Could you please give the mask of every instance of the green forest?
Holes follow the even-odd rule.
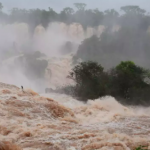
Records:
[[[74,4],[74,8],[68,7],[65,8],[61,11],[59,13],[54,10],[50,7],[49,6],[47,10],[35,9],[29,9],[31,10],[24,9],[14,8],[8,13],[7,14],[3,12],[3,5],[4,4],[0,3],[0,17],[1,21],[9,23],[18,22],[23,22],[28,23],[31,29],[35,27],[40,24],[44,26],[46,28],[50,22],[63,22],[67,24],[70,24],[76,22],[76,23],[80,23],[83,27],[85,29],[88,27],[96,27],[100,25],[103,25],[109,28],[111,28],[112,25],[117,24],[121,25],[122,26],[130,26],[134,27],[136,25],[141,29],[145,30],[149,25],[150,23],[149,17],[150,17],[148,12],[138,6],[127,6],[121,7],[119,13],[117,10],[111,9],[103,11],[102,11],[98,9],[86,9],[86,4],[82,3],[76,3]]]
[[[112,68],[106,71],[105,70],[101,65],[95,62],[89,61],[88,62],[84,62],[80,63],[74,67],[70,73],[70,78],[76,82],[75,86],[68,86],[58,89],[57,93],[58,92],[69,94],[75,97],[80,100],[85,102],[89,100],[93,100],[106,96],[112,96],[116,98],[117,100],[123,104],[134,105],[138,105],[149,106],[150,104],[150,74],[150,70],[148,70],[137,65],[134,62],[130,61],[123,61],[115,67]]]

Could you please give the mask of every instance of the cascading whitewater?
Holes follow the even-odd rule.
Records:
[[[140,145],[146,145],[150,146],[149,142],[150,140],[150,134],[149,130],[150,126],[150,113],[149,108],[139,107],[132,107],[124,106],[119,103],[112,97],[106,97],[92,101],[90,100],[86,103],[81,102],[71,97],[64,94],[55,94],[57,93],[43,94],[39,95],[31,90],[25,90],[32,82],[23,75],[22,71],[15,67],[13,63],[16,56],[14,56],[2,62],[4,68],[1,69],[0,74],[0,81],[14,84],[20,86],[23,84],[25,88],[23,92],[17,87],[0,83],[0,142],[0,147],[7,149],[7,146],[11,147],[11,150],[17,150],[17,148],[14,144],[3,142],[4,141],[8,141],[16,144],[20,146],[25,150],[45,150],[49,149],[56,150],[91,150],[95,149],[108,150],[108,149],[115,150],[131,150]],[[65,78],[72,67],[72,54],[65,56],[58,55],[58,49],[64,41],[71,40],[79,43],[86,37],[92,36],[96,32],[94,28],[89,28],[84,32],[80,24],[75,24],[68,26],[62,23],[53,23],[46,29],[39,25],[35,30],[33,42],[33,47],[46,54],[48,57],[49,64],[45,75],[48,82],[48,86],[52,88],[59,86],[70,84],[74,84],[72,80]],[[28,43],[30,38],[27,24],[12,24],[14,25],[0,26],[0,33],[3,33],[3,38],[0,38],[0,46],[3,48],[11,48],[13,41],[18,41],[18,49],[20,49],[23,44]],[[99,33],[100,35],[104,27],[98,27]],[[36,89],[36,85],[32,85],[31,88]],[[11,69],[7,69],[8,65]]]
[[[37,90],[36,86],[33,82],[26,78],[23,72],[24,67],[20,69],[16,67],[14,63],[15,59],[22,55],[22,52],[31,51],[30,49],[36,50],[46,54],[48,58],[46,58],[49,62],[48,70],[50,70],[51,74],[46,70],[46,77],[48,80],[48,85],[44,84],[43,89],[47,87],[45,86],[56,88],[56,87],[72,83],[71,79],[65,79],[71,69],[72,57],[71,55],[65,56],[60,55],[60,49],[63,44],[67,41],[74,42],[76,46],[73,50],[73,53],[75,53],[80,42],[87,37],[89,37],[96,33],[96,29],[92,28],[88,28],[85,32],[81,25],[76,23],[70,24],[72,25],[67,25],[63,23],[51,23],[47,29],[40,25],[36,27],[34,32],[34,36],[30,37],[29,29],[28,25],[24,23],[16,23],[13,24],[0,25],[0,34],[1,32],[0,45],[1,49],[0,52],[2,58],[3,56],[4,50],[8,50],[7,54],[2,60],[3,67],[1,67],[0,80],[1,81],[18,85],[19,86],[24,85],[25,87],[29,87]],[[99,27],[98,30],[101,34],[103,28]],[[14,68],[12,70],[8,68]]]
[[[131,150],[140,145],[150,146],[149,142],[150,138],[149,126],[150,120],[149,111],[149,107],[146,111],[144,108],[132,108],[123,106],[117,102],[113,97],[107,97],[93,101],[90,101],[86,104],[78,101],[66,95],[51,93],[48,95],[39,95],[33,91],[24,89],[24,93],[20,89],[15,86],[2,83],[0,83],[0,130],[0,148],[7,149],[8,145],[10,150],[18,150],[20,146],[25,150],[36,150],[34,149],[43,150],[51,149],[66,150],[86,150],[101,149],[105,150],[109,149],[116,150]],[[52,98],[45,98],[50,97]],[[55,100],[51,99],[54,98]],[[8,141],[10,142],[3,142]]]

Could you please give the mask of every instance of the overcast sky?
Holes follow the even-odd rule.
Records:
[[[82,3],[86,3],[88,8],[99,8],[101,10],[105,10],[110,8],[114,8],[118,10],[121,6],[130,5],[138,5],[142,8],[143,8],[150,12],[150,0],[0,0],[3,4],[5,12],[7,9],[7,11],[14,7],[25,8],[35,8],[48,9],[46,8],[51,7],[58,11],[63,10],[61,9],[68,6],[72,7],[73,5],[73,3],[82,2]]]

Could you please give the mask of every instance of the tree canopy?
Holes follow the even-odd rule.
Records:
[[[97,99],[95,98],[103,96],[107,93],[105,93],[107,84],[106,77],[103,71],[104,71],[104,68],[102,66],[95,62],[89,61],[91,62],[85,62],[81,63],[73,68],[72,72],[70,74],[71,78],[76,81],[76,87],[75,92],[77,96],[83,100],[93,99]]]
[[[74,5],[75,9],[70,7],[63,8],[61,12],[57,12],[50,7],[49,6],[47,10],[41,9],[32,9],[26,10],[28,9],[12,8],[9,15],[3,12],[0,16],[0,19],[5,22],[11,23],[16,22],[23,22],[28,23],[31,29],[35,28],[36,26],[40,24],[44,26],[45,27],[47,27],[49,23],[54,21],[63,22],[67,24],[70,24],[76,22],[76,23],[80,23],[84,28],[89,27],[96,27],[100,25],[104,25],[109,28],[116,24],[122,25],[125,23],[132,24],[136,25],[138,21],[144,20],[145,24],[146,24],[150,25],[148,13],[143,9],[136,5],[126,6],[121,7],[120,9],[123,13],[123,14],[114,9],[110,9],[103,11],[100,10],[96,8],[97,9],[87,9],[86,4],[84,3],[75,3]],[[0,11],[2,11],[3,6],[1,2],[0,5]]]
[[[64,87],[62,91],[72,95],[79,99],[79,100],[84,101],[92,100],[105,96],[111,96],[115,97],[118,101],[124,104],[135,105],[144,105],[149,106],[150,104],[150,99],[149,101],[150,94],[149,89],[150,91],[150,84],[145,81],[146,78],[149,79],[149,70],[147,70],[135,64],[134,62],[130,61],[123,61],[115,67],[107,71],[105,71],[103,67],[99,64],[95,62],[91,61],[86,61],[88,62],[82,62],[75,66],[70,74],[70,78],[72,78],[75,82],[76,83],[75,87],[67,86],[69,87]]]

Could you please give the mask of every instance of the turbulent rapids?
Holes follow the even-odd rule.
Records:
[[[43,94],[39,95],[31,90],[25,90],[23,93],[18,87],[11,85],[0,83],[0,130],[0,149],[8,150],[8,145],[10,150],[16,150],[20,149],[29,150],[39,149],[44,150],[52,149],[56,150],[86,150],[101,149],[106,150],[110,149],[115,150],[129,150],[134,148],[140,145],[149,145],[150,135],[149,129],[150,127],[150,115],[149,108],[146,109],[142,108],[135,108],[125,107],[118,103],[115,99],[111,97],[107,97],[93,101],[90,101],[86,104],[78,101],[66,95],[62,95],[51,93],[48,95]],[[5,143],[6,140],[10,143]],[[16,145],[11,144],[13,143]]]
[[[62,23],[61,24],[55,23],[56,24],[51,24],[47,30],[40,26],[38,26],[35,30],[33,41],[33,47],[45,53],[49,58],[41,58],[48,60],[48,66],[45,74],[46,82],[39,85],[32,83],[32,80],[27,79],[20,69],[15,67],[14,60],[22,55],[22,54],[12,57],[1,62],[3,66],[0,71],[0,146],[0,150],[61,150],[132,150],[141,145],[150,147],[150,108],[138,107],[132,107],[124,106],[119,103],[112,97],[105,97],[92,101],[90,100],[86,103],[81,102],[67,95],[54,93],[45,94],[43,89],[47,87],[54,89],[58,86],[74,84],[72,80],[65,77],[69,74],[68,73],[72,68],[72,56],[76,51],[76,47],[72,53],[64,56],[58,55],[59,52],[57,51],[64,41],[70,40],[74,41],[77,45],[85,38],[91,36],[96,33],[100,36],[104,29],[102,26],[98,27],[96,32],[93,28],[89,28],[85,32],[80,24],[73,24],[69,26]],[[11,47],[11,43],[15,41],[19,41],[18,48],[19,49],[23,43],[29,43],[29,38],[28,27],[26,24],[13,24],[15,25],[0,26],[0,33],[4,35],[0,40],[2,48],[6,46]],[[25,87],[24,91],[20,90],[21,84]],[[6,40],[9,45],[2,45]],[[58,29],[60,34],[55,35]],[[12,67],[14,71],[7,69]],[[33,90],[38,91],[38,93],[34,92]],[[113,30],[118,30],[114,28]],[[31,88],[34,90],[28,89]]]

